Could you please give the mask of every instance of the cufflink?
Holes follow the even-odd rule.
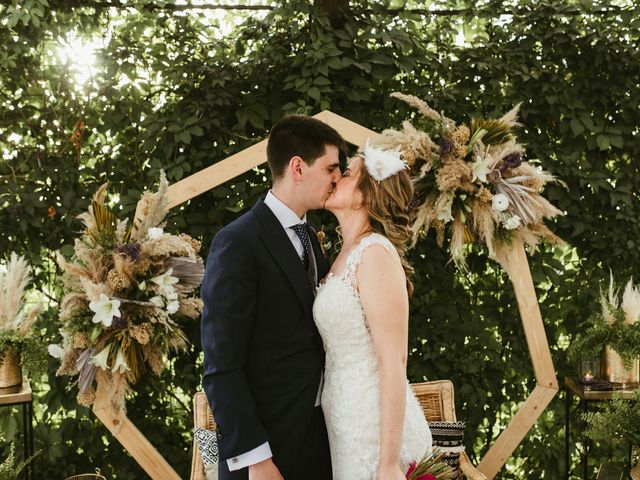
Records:
[[[233,464],[234,462],[234,464],[238,463],[238,459],[235,457],[234,456],[231,460]]]

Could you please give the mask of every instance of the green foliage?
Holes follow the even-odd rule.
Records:
[[[599,412],[590,412],[583,415],[583,419],[587,422],[588,427],[585,431],[586,435],[595,440],[615,440],[627,442],[636,447],[640,446],[640,391],[637,391],[634,399],[624,399],[621,395],[617,395],[611,402],[607,402],[603,410]]]
[[[26,335],[22,335],[15,331],[7,330],[0,330],[0,365],[2,364],[7,352],[12,351],[16,354],[20,361],[23,369],[36,378],[43,374],[46,370],[47,364],[47,358],[46,345],[43,340],[38,331],[34,329]]]
[[[25,461],[22,461],[16,464],[15,453],[15,444],[11,442],[9,449],[9,454],[0,465],[0,480],[17,480],[22,472],[30,462],[34,459],[37,454],[35,454]]]
[[[0,465],[0,480],[13,480],[17,479],[24,467],[20,465],[16,465],[15,460],[15,445],[12,443],[10,446],[10,450],[9,454],[4,461]]]
[[[106,203],[118,218],[131,217],[143,188],[153,185],[162,168],[172,184],[265,138],[268,128],[286,113],[314,114],[326,108],[377,131],[400,124],[410,109],[388,95],[395,90],[425,98],[433,108],[457,118],[494,118],[522,101],[519,137],[527,146],[529,157],[567,183],[567,188],[549,186],[549,199],[567,214],[551,226],[568,244],[567,248],[541,248],[529,261],[559,378],[572,373],[565,357],[566,346],[597,307],[599,283],[610,267],[622,277],[640,276],[640,204],[638,182],[640,175],[640,91],[639,10],[628,2],[605,3],[614,14],[588,12],[601,9],[586,2],[537,1],[499,2],[441,1],[434,7],[471,9],[456,16],[387,11],[384,2],[351,1],[342,26],[333,28],[318,7],[301,0],[286,2],[264,15],[247,16],[231,34],[224,34],[217,18],[195,11],[143,7],[141,0],[115,8],[88,2],[14,0],[0,5],[0,251],[19,251],[36,269],[36,285],[50,296],[50,307],[39,323],[52,343],[58,343],[56,310],[62,294],[52,250],[70,251],[81,225],[76,216],[86,210],[96,189],[108,179],[112,195]],[[478,249],[468,255],[468,273],[457,272],[431,239],[426,239],[410,255],[417,272],[412,304],[409,374],[412,380],[450,378],[455,384],[458,416],[467,421],[467,449],[475,458],[482,455],[536,383],[509,278]],[[36,444],[43,452],[38,462],[39,475],[60,478],[100,467],[107,476],[124,480],[141,478],[144,474],[88,410],[77,405],[66,379],[55,376],[56,364],[51,358],[47,375],[32,381],[36,400]],[[170,357],[170,368],[159,377],[143,377],[128,405],[128,415],[185,479],[190,467],[191,396],[199,387],[201,371],[199,327],[196,321],[185,330],[193,345],[186,353]],[[268,187],[268,173],[260,166],[172,210],[168,220],[168,231],[184,231],[208,244],[214,234],[252,204]],[[555,399],[501,474],[501,478],[561,478],[563,404]],[[97,62],[86,82],[81,82],[75,66],[58,58],[58,44],[67,43],[73,52],[84,51],[83,41],[98,38]],[[315,216],[336,246],[335,222],[327,213]],[[19,427],[13,417],[1,412],[0,421],[14,437]],[[503,10],[515,9],[518,15],[500,16]]]

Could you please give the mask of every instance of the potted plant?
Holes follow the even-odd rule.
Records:
[[[38,338],[32,327],[42,307],[38,304],[30,308],[25,307],[25,292],[30,280],[30,268],[25,259],[13,253],[4,266],[0,266],[0,389],[20,386],[22,382],[22,366],[31,372],[38,371],[47,358]]]
[[[639,373],[638,358],[640,354],[640,289],[634,286],[631,279],[626,285],[621,301],[612,277],[607,294],[602,294],[600,302],[602,310],[588,319],[586,330],[577,335],[568,351],[569,360],[574,361],[580,359],[603,357],[602,377],[611,382],[626,384],[630,383],[634,384],[639,382]]]
[[[625,399],[620,395],[616,396],[612,401],[607,403],[602,411],[598,412],[591,412],[583,415],[588,425],[585,434],[595,440],[616,440],[628,442],[640,452],[640,390],[636,390],[634,399]],[[631,478],[635,480],[640,480],[640,464],[636,463],[631,470]]]

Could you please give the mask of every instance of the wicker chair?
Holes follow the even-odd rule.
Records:
[[[443,380],[415,384],[411,384],[428,421],[456,421],[453,384],[447,380]],[[215,431],[216,425],[204,392],[197,392],[194,397],[194,426]],[[460,460],[461,470],[465,477],[470,480],[486,480],[486,477],[473,466],[466,454],[462,452]],[[191,480],[205,480],[204,466],[194,440],[192,463]]]
[[[452,382],[448,380],[441,380],[411,384],[415,394],[423,410],[425,416],[429,422],[442,421],[446,421],[451,422],[456,420],[454,396],[454,390]],[[487,477],[473,466],[465,452],[460,454],[460,467],[463,474],[468,480],[486,480]]]
[[[197,392],[194,397],[194,427],[198,429],[198,427],[209,430],[214,431],[216,430],[216,426],[205,392]],[[192,467],[190,480],[206,480],[204,466],[198,447],[194,439],[192,458]]]

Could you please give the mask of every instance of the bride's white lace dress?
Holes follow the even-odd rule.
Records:
[[[380,244],[393,251],[393,245],[385,236],[374,233],[363,238],[348,257],[344,271],[337,275],[330,273],[323,284],[319,287],[313,308],[314,318],[324,343],[326,354],[324,385],[321,402],[326,422],[330,446],[333,472],[333,480],[364,480],[375,479],[379,455],[380,436],[379,383],[376,357],[372,340],[363,311],[356,284],[356,271],[364,249],[373,244]],[[432,443],[431,435],[427,422],[408,382],[406,388],[406,408],[403,438],[401,449],[401,467],[405,472],[412,460],[419,460]]]

